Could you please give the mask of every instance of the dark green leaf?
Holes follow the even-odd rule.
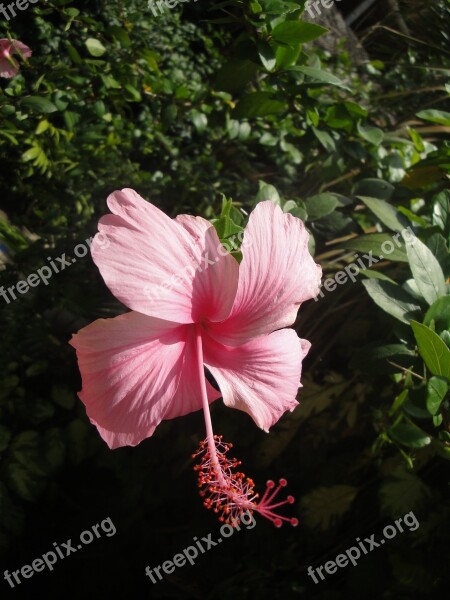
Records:
[[[360,135],[364,139],[375,146],[379,146],[383,140],[384,134],[382,130],[378,128],[374,127],[364,126],[358,124],[357,128]]]
[[[51,113],[57,111],[57,107],[49,100],[46,98],[38,96],[25,96],[19,103],[22,109],[23,108],[29,109],[33,112],[38,113]]]
[[[356,183],[353,189],[353,195],[376,198],[384,200],[389,200],[393,194],[395,189],[393,185],[388,182],[378,179],[369,178],[367,179],[363,179]]]
[[[254,92],[243,96],[232,113],[235,118],[247,118],[262,117],[273,114],[278,114],[284,111],[286,107],[284,103],[278,100],[273,99],[272,95],[267,92]]]
[[[321,69],[314,68],[306,66],[293,66],[288,70],[301,72],[311,78],[317,81],[322,83],[331,85],[345,89],[350,91],[350,88],[346,85],[338,78],[332,74],[328,72]]]
[[[433,211],[433,224],[439,227],[443,231],[445,235],[449,236],[450,224],[450,190],[445,190],[440,193],[434,198]]]
[[[405,241],[409,264],[415,281],[420,292],[428,303],[431,305],[439,298],[446,295],[446,290],[445,279],[441,268],[438,262],[426,245],[422,243],[420,239],[414,236],[404,234],[403,237]]]
[[[438,335],[425,325],[412,320],[411,324],[418,346],[419,352],[430,372],[434,375],[450,378],[450,351],[446,345]]]
[[[259,181],[259,190],[254,203],[260,203],[258,202],[269,200],[274,203],[280,205],[280,198],[279,194],[277,190],[273,185],[265,183],[264,181]]]
[[[301,21],[285,21],[274,28],[272,32],[272,37],[275,41],[292,46],[305,43],[313,40],[328,32],[326,28],[318,25]]]
[[[431,438],[423,431],[418,427],[412,424],[399,424],[388,431],[389,437],[396,442],[405,446],[412,448],[421,448],[430,444]]]
[[[227,91],[231,93],[237,92],[241,92],[246,85],[254,78],[258,70],[258,65],[249,60],[242,60],[234,59],[223,65],[217,74],[215,85],[217,89]]]
[[[276,58],[275,53],[271,46],[267,42],[259,41],[257,45],[258,53],[260,59],[264,67],[268,71],[272,71],[276,64]]]
[[[413,302],[413,298],[403,290],[400,286],[392,284],[386,281],[371,279],[362,282],[369,294],[376,304],[386,312],[405,323],[409,323],[410,320],[419,313],[420,307]]]
[[[391,230],[400,232],[409,225],[408,221],[389,204],[383,200],[376,198],[372,198],[364,196],[358,196],[359,199],[363,201],[366,206],[377,216],[379,220]]]
[[[392,261],[403,262],[408,262],[408,260],[403,242],[400,245],[400,239],[397,239],[397,242],[393,242],[393,237],[387,233],[376,233],[374,234],[368,234],[347,240],[341,243],[338,247],[342,247],[348,249],[364,253],[368,253],[372,252],[374,256],[382,258],[387,258]]]
[[[338,203],[336,198],[333,194],[327,193],[323,193],[311,197],[305,200],[304,202],[306,210],[307,211],[309,220],[316,220],[321,218],[333,212],[336,207]]]
[[[448,385],[447,381],[443,378],[438,376],[432,376],[429,380],[427,384],[427,391],[426,404],[427,408],[431,415],[435,415],[439,412],[440,406],[446,395],[448,391]]]
[[[434,321],[434,328],[437,333],[439,333],[445,330],[450,330],[450,296],[445,296],[440,298],[430,306],[423,320],[423,325],[430,326],[432,321]]]

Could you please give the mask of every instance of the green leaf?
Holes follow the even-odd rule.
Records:
[[[34,146],[22,154],[21,158],[22,158],[23,162],[28,162],[35,159],[40,155],[42,151],[40,147],[38,146]]]
[[[423,325],[430,326],[432,321],[434,321],[434,328],[437,333],[439,333],[445,330],[450,330],[450,296],[445,296],[440,298],[430,306],[423,320]]]
[[[106,53],[106,49],[104,46],[98,39],[94,38],[88,38],[85,42],[88,52],[92,55],[90,56],[98,57],[102,56]]]
[[[303,497],[301,503],[305,512],[305,520],[309,527],[314,528],[318,528],[324,531],[328,529],[349,510],[358,492],[358,488],[348,485],[335,485],[330,487],[319,487]]]
[[[396,282],[392,279],[380,271],[376,271],[371,269],[362,269],[361,268],[360,273],[369,279],[376,279],[385,281],[389,281],[390,283],[395,284]]]
[[[430,417],[430,414],[426,406],[426,387],[427,386],[423,385],[416,388],[409,389],[409,396],[407,400],[404,404],[402,408],[404,413],[411,417],[415,419],[424,419],[429,421]]]
[[[286,69],[296,63],[300,54],[301,50],[301,46],[299,43],[296,47],[282,46],[278,46],[275,51],[276,63],[276,69]]]
[[[34,399],[32,403],[29,402],[24,399],[20,398],[16,401],[16,408],[17,414],[21,416],[24,420],[28,421],[34,425],[38,425],[52,418],[55,412],[55,407],[48,399],[39,397]]]
[[[328,152],[332,153],[336,151],[336,144],[334,139],[328,131],[323,131],[313,127],[312,129],[314,134],[317,138],[321,144]]]
[[[42,492],[45,486],[45,480],[35,473],[31,471],[25,466],[15,461],[12,461],[6,465],[6,479],[10,487],[18,496],[24,500],[31,502],[35,501]]]
[[[428,236],[425,241],[427,246],[435,257],[439,263],[443,271],[445,279],[450,279],[450,253],[448,249],[448,246],[443,235],[440,233],[434,233]],[[450,238],[450,229],[449,231],[449,240]]]
[[[435,427],[439,427],[442,423],[443,422],[443,418],[442,414],[437,414],[439,415],[434,415],[432,419],[433,420],[433,424]],[[449,458],[450,458],[450,456],[446,457]]]
[[[353,194],[357,196],[361,196],[381,199],[384,200],[389,200],[393,194],[395,190],[394,186],[388,182],[387,182],[380,179],[368,178],[360,180],[356,183],[353,189]]]
[[[43,113],[48,114],[57,111],[57,108],[51,101],[44,97],[36,96],[27,96],[22,99],[19,102],[20,107],[23,108],[29,109],[33,112],[38,114]]]
[[[195,110],[192,110],[190,115],[193,123],[198,133],[202,133],[207,129],[208,121],[207,116],[203,113],[199,111],[194,109]]]
[[[408,221],[399,213],[395,209],[395,208],[383,200],[376,198],[372,198],[364,196],[358,196],[359,199],[377,216],[379,220],[391,230],[400,232],[408,226]]]
[[[407,263],[408,260],[403,242],[398,248],[397,244],[392,241],[393,239],[391,235],[387,233],[376,233],[374,234],[368,234],[347,240],[336,246],[360,252],[367,253],[371,252],[376,256],[382,258],[387,258],[392,261],[403,262]],[[388,251],[382,247],[385,243],[389,243]]]
[[[326,216],[333,212],[339,203],[333,194],[327,193],[321,193],[323,194],[318,194],[309,198],[304,201],[309,220],[316,220]]]
[[[419,238],[409,235],[403,235],[406,244],[406,248],[409,264],[415,281],[420,292],[426,301],[431,305],[439,298],[446,295],[446,286],[443,272],[437,260],[431,251]]]
[[[358,132],[363,139],[376,146],[379,146],[383,140],[384,134],[382,130],[378,128],[374,127],[364,127],[358,123],[357,128]]]
[[[349,87],[342,82],[339,78],[328,72],[321,69],[305,66],[293,66],[288,70],[301,72],[311,78],[317,81],[325,84],[329,84],[346,90],[351,91]]]
[[[258,71],[258,65],[251,61],[246,59],[245,60],[233,59],[228,62],[220,68],[216,76],[215,87],[219,90],[226,91],[232,93],[241,92],[245,87],[255,76]]]
[[[446,345],[440,337],[428,327],[412,319],[411,324],[420,354],[429,370],[434,375],[450,378],[450,351]]]
[[[228,237],[235,236],[239,233],[244,229],[240,225],[236,224],[231,217],[231,212],[233,209],[232,201],[223,196],[222,201],[222,209],[219,218],[211,220],[222,243],[226,242]],[[231,245],[235,248],[240,245],[233,240],[231,240]],[[228,242],[226,247],[229,245]],[[230,251],[232,251],[231,247]]]
[[[253,14],[260,14],[262,11],[263,10],[261,6],[257,0],[251,0],[250,4],[250,8]]]
[[[128,83],[124,85],[125,90],[127,91],[130,99],[135,102],[140,102],[142,101],[142,97],[139,91],[132,85]]]
[[[421,448],[430,444],[431,440],[430,436],[429,436],[417,426],[412,424],[405,423],[403,424],[399,424],[388,430],[389,437],[394,441],[405,446],[412,448]]]
[[[289,46],[293,46],[311,41],[321,36],[329,31],[329,30],[321,26],[301,21],[285,21],[274,28],[272,32],[272,37],[275,41]]]
[[[142,57],[147,63],[147,64],[151,71],[152,71],[159,74],[160,72],[157,61],[158,59],[158,55],[153,51],[147,48],[145,48],[140,53]]]
[[[444,378],[436,376],[432,376],[429,380],[427,384],[427,391],[426,404],[427,408],[431,415],[436,415],[439,411],[441,405],[448,391],[448,383]]]
[[[392,284],[386,281],[371,279],[362,282],[374,302],[387,313],[405,323],[409,323],[410,320],[419,313],[420,307],[412,301],[414,299],[399,286]]]
[[[433,224],[437,226],[447,235],[449,235],[450,229],[450,190],[444,190],[437,195],[433,199],[434,202],[433,207]]]
[[[381,503],[383,510],[394,517],[408,512],[420,508],[424,502],[430,495],[430,490],[423,481],[415,472],[407,470],[403,468],[398,468],[381,484],[379,492]]]
[[[389,411],[389,416],[393,416],[401,407],[404,403],[408,397],[409,391],[408,389],[404,389],[394,400],[394,401]]]
[[[64,385],[56,384],[51,387],[51,396],[54,403],[58,405],[67,410],[72,409],[76,402],[76,397],[69,387]]]
[[[267,71],[272,71],[276,65],[276,58],[275,53],[271,46],[267,42],[259,41],[257,45],[258,54],[262,64]]]
[[[83,61],[79,53],[75,47],[67,41],[64,43],[68,54],[73,63],[77,65],[81,65]]]
[[[440,333],[440,336],[441,338],[449,349],[450,349],[450,331],[447,330]]]
[[[425,110],[418,113],[416,115],[418,118],[435,123],[447,126],[450,126],[450,113],[448,112],[432,109],[428,109],[430,110]]]
[[[284,111],[286,107],[284,102],[273,99],[271,94],[268,92],[252,92],[242,97],[239,101],[233,112],[233,116],[236,118],[245,118],[262,117],[273,114],[278,114]]]
[[[112,35],[115,39],[119,41],[120,45],[124,48],[129,48],[131,45],[131,41],[129,35],[127,31],[121,27],[117,26],[111,26],[106,29],[108,34]]]
[[[264,201],[268,200],[280,206],[280,198],[279,194],[277,190],[273,185],[265,183],[264,181],[260,180],[259,183],[259,190],[255,200],[255,204]]]

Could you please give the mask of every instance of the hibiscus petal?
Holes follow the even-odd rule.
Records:
[[[194,278],[194,307],[193,318],[195,322],[205,319],[212,321],[221,321],[229,315],[235,298],[238,285],[239,273],[239,265],[235,258],[226,250],[222,247],[216,231],[210,222],[200,217],[195,217],[188,215],[180,215],[174,220],[188,231],[197,248],[203,246],[201,270],[208,271],[208,276]]]
[[[100,319],[82,329],[69,343],[76,348],[84,389],[78,394],[86,407],[88,416],[97,427],[101,436],[111,448],[129,445],[133,446],[152,435],[156,427],[162,420],[184,415],[202,408],[200,384],[192,373],[196,373],[195,342],[195,328],[152,318],[135,312],[131,312],[112,319]],[[220,393],[208,384],[208,393],[210,402],[219,397]]]
[[[11,51],[15,51],[20,55],[25,58],[27,58],[31,57],[32,53],[32,51],[28,46],[21,42],[17,40],[13,40],[11,44]]]
[[[266,432],[288,410],[292,411],[298,404],[296,396],[299,387],[303,359],[310,347],[309,341],[299,339],[294,330],[288,329],[257,338],[238,347],[223,346],[208,336],[203,335],[204,363],[216,380],[222,393],[224,402],[227,406],[245,411],[253,418],[256,424]]]
[[[17,62],[14,58],[11,58],[12,62],[17,66],[15,68],[10,61],[4,58],[0,58],[0,77],[9,78],[13,78],[19,71],[19,66]]]
[[[114,295],[129,308],[147,315],[179,323],[191,323],[201,318],[216,321],[225,319],[230,312],[237,287],[238,265],[232,256],[214,256],[213,264],[205,268],[205,255],[216,251],[220,243],[213,226],[200,219],[186,228],[186,221],[172,220],[156,207],[143,199],[133,190],[126,189],[114,193],[108,197],[108,206],[114,214],[103,217],[99,224],[99,232],[92,243],[92,255],[107,285]]]
[[[318,294],[321,276],[321,267],[315,263],[308,249],[308,234],[302,221],[292,215],[283,213],[280,207],[269,201],[259,203],[250,216],[249,222],[245,230],[242,245],[243,260],[240,265],[238,289],[230,316],[225,322],[211,325],[210,334],[223,343],[229,345],[238,345],[252,338],[293,324],[300,304]]]

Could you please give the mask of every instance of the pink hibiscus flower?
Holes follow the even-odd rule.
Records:
[[[315,263],[308,250],[308,235],[302,222],[269,201],[259,203],[251,214],[243,236],[241,264],[222,246],[211,223],[200,217],[181,215],[173,220],[132,190],[126,189],[109,195],[108,205],[112,213],[100,219],[98,233],[92,244],[92,255],[110,291],[132,311],[112,319],[99,319],[75,334],[70,343],[76,348],[83,386],[79,396],[86,407],[88,416],[110,448],[136,444],[151,436],[159,422],[204,409],[207,436],[195,455],[202,458],[196,469],[205,506],[218,512],[222,520],[234,522],[245,510],[256,510],[279,525],[284,520],[296,525],[298,520],[276,515],[272,509],[293,500],[292,496],[274,504],[274,499],[285,480],[275,489],[272,480],[259,503],[253,489],[253,481],[234,469],[241,463],[226,456],[230,446],[213,434],[209,404],[221,396],[226,406],[246,411],[265,432],[288,410],[292,411],[297,405],[296,395],[300,384],[302,361],[311,346],[291,329],[280,329],[293,324],[301,303],[318,294],[322,269]],[[208,369],[220,388],[220,393],[205,379],[204,366]],[[106,249],[95,241],[106,236],[110,243]]]
[[[0,39],[0,77],[11,78],[18,74],[19,68],[19,64],[16,59],[11,56],[15,53],[21,57],[26,59],[31,57],[32,53],[31,49],[20,41],[3,38],[4,39]]]

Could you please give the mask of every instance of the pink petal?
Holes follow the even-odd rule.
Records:
[[[131,312],[112,319],[100,319],[81,330],[69,343],[76,348],[84,389],[78,394],[86,407],[88,416],[97,427],[101,436],[111,448],[129,445],[133,446],[152,435],[156,427],[162,420],[184,415],[201,408],[201,395],[199,383],[196,377],[195,338],[195,328],[152,318],[135,312]],[[221,394],[208,385],[209,401],[218,398]]]
[[[20,55],[25,58],[27,58],[31,57],[32,53],[32,51],[28,46],[17,40],[13,40],[11,44],[11,51],[15,51]]]
[[[201,219],[187,218],[176,221],[169,218],[161,211],[132,190],[126,189],[114,193],[108,197],[108,206],[114,214],[103,217],[99,224],[99,231],[92,245],[92,255],[107,285],[114,295],[129,308],[151,316],[179,323],[191,323],[202,318],[212,321],[224,320],[231,311],[237,285],[239,264],[229,255],[222,257],[217,252],[220,243],[213,226]],[[109,243],[107,247],[104,242],[106,236]],[[208,264],[213,259],[214,265]]]
[[[251,416],[259,427],[266,431],[288,410],[292,411],[298,404],[296,396],[300,383],[302,360],[310,348],[309,341],[299,339],[294,329],[281,330],[266,336],[262,336],[238,347],[223,346],[205,334],[203,338],[205,364],[216,380],[222,393],[224,402],[227,406],[245,411]]]
[[[0,58],[0,77],[9,78],[16,76],[19,71],[19,66],[16,60],[12,59],[17,66],[14,68],[10,61],[4,58]]]
[[[308,235],[302,220],[285,213],[269,200],[258,204],[250,216],[249,222],[245,230],[242,245],[243,259],[240,266],[238,290],[230,317],[224,323],[212,324],[210,333],[218,340],[229,345],[237,345],[259,335],[266,334],[278,329],[292,325],[295,320],[300,304],[318,294],[321,276],[321,267],[315,263],[308,249]]]
[[[201,265],[202,272],[207,272],[207,276],[197,277],[194,282],[194,300],[195,312],[193,316],[195,323],[203,318],[212,321],[219,321],[225,319],[230,313],[237,292],[239,273],[239,265],[235,258],[226,250],[222,248],[215,229],[210,222],[200,217],[195,217],[188,215],[178,215],[175,220],[190,234],[196,247],[203,247],[202,253],[203,261]]]

